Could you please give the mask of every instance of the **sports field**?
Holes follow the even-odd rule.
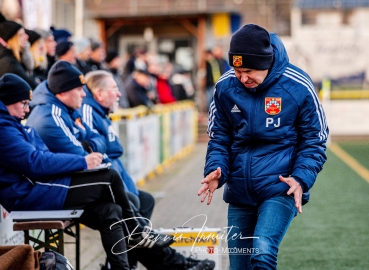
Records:
[[[369,142],[349,142],[333,143],[327,153],[328,159],[314,186],[311,191],[311,201],[303,207],[303,213],[295,218],[281,245],[278,260],[278,269],[292,269],[321,270],[330,269],[334,270],[345,269],[369,269]]]

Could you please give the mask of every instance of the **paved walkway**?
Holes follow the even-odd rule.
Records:
[[[164,169],[164,173],[146,182],[140,189],[150,192],[156,197],[156,204],[153,216],[151,220],[154,228],[172,228],[185,226],[189,227],[198,228],[205,226],[211,228],[217,227],[223,230],[227,223],[227,204],[222,201],[222,190],[215,192],[211,205],[201,204],[197,192],[201,186],[200,182],[203,177],[203,169],[206,152],[206,143],[198,143],[193,151],[183,158],[170,165],[170,167]],[[100,236],[98,232],[89,229],[85,227],[81,231],[81,263],[82,269],[95,270],[100,270],[99,264],[104,262],[105,258],[105,254],[100,241]],[[66,255],[74,265],[74,248],[66,244]],[[222,255],[222,269],[228,269],[228,259],[227,255]],[[139,269],[145,269],[141,265]]]

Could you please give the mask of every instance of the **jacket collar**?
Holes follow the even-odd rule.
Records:
[[[83,87],[83,88],[86,94],[85,98],[83,100],[83,104],[87,104],[94,108],[97,113],[101,115],[103,117],[107,116],[109,113],[109,108],[104,107],[99,104],[94,98],[91,92],[85,84]]]

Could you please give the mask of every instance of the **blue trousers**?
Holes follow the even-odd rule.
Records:
[[[265,201],[258,206],[242,206],[229,204],[228,211],[228,250],[230,262],[230,270],[249,269],[276,269],[277,265],[277,258],[278,248],[292,220],[297,214],[297,209],[295,206],[294,197],[285,195],[271,198]]]

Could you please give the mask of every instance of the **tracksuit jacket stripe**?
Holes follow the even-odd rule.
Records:
[[[288,67],[283,75],[305,86],[308,90],[311,95],[312,95],[316,109],[316,110],[321,128],[320,132],[319,133],[319,137],[321,141],[326,139],[327,138],[326,127],[327,129],[327,124],[325,120],[324,113],[315,91],[310,81],[300,73]]]
[[[214,101],[212,101],[210,105],[209,114],[208,129],[207,131],[210,138],[213,138],[214,134],[211,130],[214,124],[214,120],[216,111],[217,111]],[[217,84],[222,81],[230,77],[235,77],[235,74],[233,69],[232,69],[228,71],[221,76],[218,81]],[[214,88],[214,94],[213,94],[214,96],[216,92],[216,88]]]
[[[61,109],[55,105],[53,103],[52,105],[52,116],[55,122],[63,131],[66,135],[71,141],[71,142],[77,146],[81,146],[81,144],[66,126],[64,121],[61,116]]]
[[[88,125],[91,128],[89,129],[93,129],[93,122],[92,107],[86,104],[83,104],[83,119],[84,123]]]

